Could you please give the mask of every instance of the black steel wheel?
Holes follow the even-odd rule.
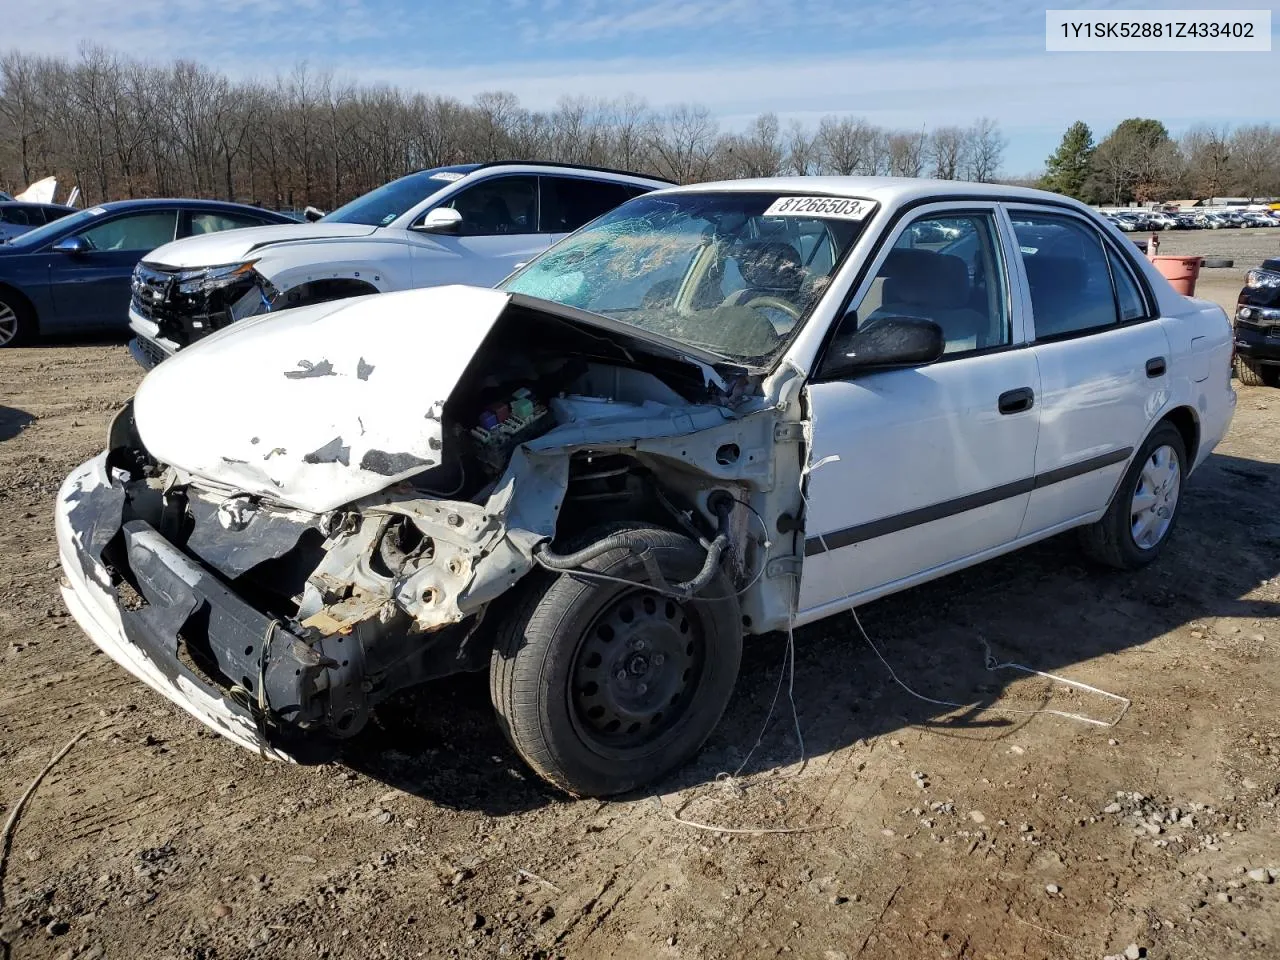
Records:
[[[531,576],[514,608],[505,612],[491,661],[490,694],[506,736],[525,761],[541,776],[570,794],[600,796],[624,792],[655,780],[694,755],[719,721],[731,695],[741,656],[741,612],[729,578],[722,571],[695,597],[682,601],[632,584],[650,581],[644,561],[627,548],[618,548],[584,564],[583,571],[618,579],[605,581],[568,573]],[[626,532],[644,537],[663,577],[670,583],[691,579],[699,571],[706,553],[691,539],[661,528],[635,527]]]

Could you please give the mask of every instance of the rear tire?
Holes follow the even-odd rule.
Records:
[[[20,297],[10,290],[0,289],[0,348],[25,345],[33,339],[37,329],[35,316],[29,305]]]
[[[1153,562],[1158,556],[1174,530],[1181,502],[1181,492],[1186,477],[1187,455],[1181,434],[1173,424],[1163,420],[1150,434],[1134,458],[1107,511],[1100,520],[1080,531],[1081,546],[1086,555],[1098,563],[1118,569],[1135,570]]]
[[[731,695],[739,668],[742,642],[740,609],[729,577],[721,569],[693,600],[678,601],[642,588],[566,574],[535,573],[505,618],[495,642],[490,669],[490,695],[507,740],[534,771],[557,787],[575,796],[604,796],[625,792],[655,780],[692,758],[718,723]],[[656,527],[629,527],[644,536],[667,582],[687,581],[700,570],[706,553],[689,538]],[[642,559],[624,546],[585,563],[582,569],[640,583],[649,581]]]

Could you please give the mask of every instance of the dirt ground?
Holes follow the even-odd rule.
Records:
[[[122,345],[63,345],[0,352],[0,818],[54,753],[84,726],[91,730],[42,783],[16,829],[4,880],[0,935],[16,958],[573,957],[1090,958],[1121,954],[1187,959],[1278,955],[1280,946],[1280,832],[1280,520],[1280,391],[1242,388],[1232,434],[1189,483],[1179,526],[1161,562],[1134,576],[1096,570],[1083,563],[1066,537],[863,608],[862,621],[903,683],[929,698],[973,705],[960,710],[919,699],[897,685],[847,616],[795,632],[794,722],[786,694],[744,771],[727,780],[755,744],[778,687],[786,637],[752,642],[729,713],[697,761],[650,795],[609,802],[567,800],[531,777],[508,749],[493,721],[482,677],[441,682],[357,743],[353,765],[300,768],[267,763],[207,732],[100,655],[61,607],[50,517],[56,487],[71,467],[100,449],[109,415],[129,397],[139,378]],[[1036,711],[1041,707],[1113,721],[1121,701],[1012,669],[986,670],[983,641],[996,657],[1076,680],[1132,701],[1114,728]],[[1204,294],[1232,303],[1246,262],[1203,283]],[[711,832],[675,819],[736,829],[770,828],[770,834]],[[1216,234],[1166,236],[1216,247]]]

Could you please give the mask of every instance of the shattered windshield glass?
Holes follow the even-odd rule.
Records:
[[[474,168],[474,164],[420,171],[392,181],[365,194],[340,207],[321,218],[325,222],[334,222],[375,226],[386,226],[435,193],[460,179]]]
[[[775,358],[816,304],[875,206],[871,201],[849,198],[801,197],[768,193],[676,193],[634,199],[561,242],[505,282],[502,288],[589,311],[695,346],[737,362],[763,366]]]

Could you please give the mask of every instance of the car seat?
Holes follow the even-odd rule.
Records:
[[[904,248],[891,250],[881,270],[884,280],[881,305],[863,321],[862,326],[887,317],[907,317],[931,320],[941,327],[949,350],[971,344],[974,349],[989,345],[992,333],[989,318],[971,306],[970,279],[964,260],[957,256],[926,250]]]

